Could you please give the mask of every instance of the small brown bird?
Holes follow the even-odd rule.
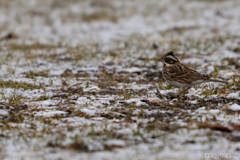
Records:
[[[189,89],[193,86],[199,84],[207,82],[215,82],[226,83],[228,82],[217,80],[212,79],[207,75],[201,74],[194,70],[189,68],[186,66],[180,63],[180,62],[173,52],[172,51],[166,54],[160,59],[157,61],[161,61],[163,64],[162,74],[165,80],[170,84],[177,87],[183,88],[185,89],[184,92]]]

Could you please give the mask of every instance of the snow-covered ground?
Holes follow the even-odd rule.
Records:
[[[240,154],[240,75],[240,2],[236,0],[159,0],[138,0],[134,1],[106,0],[59,1],[55,0],[18,0],[14,1],[0,0],[0,155],[0,159],[12,160],[17,159],[109,159],[162,159],[190,160],[213,159],[240,159]],[[214,78],[221,79],[228,81],[227,85],[216,83],[205,83],[191,88],[186,95],[176,95],[178,89],[168,84],[163,80],[161,72],[162,64],[156,60],[169,51],[174,51],[183,63],[202,73],[209,74]]]

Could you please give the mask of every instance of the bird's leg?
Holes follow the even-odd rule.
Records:
[[[179,89],[180,91],[176,94],[181,94],[185,95],[185,91],[186,91],[192,87],[189,87],[185,89],[185,88],[184,86],[181,92],[181,89]]]
[[[176,95],[180,95],[179,94],[181,95],[183,91],[182,88],[179,88],[179,92],[176,93]],[[184,89],[184,88],[183,87],[183,89]]]
[[[183,87],[183,91],[181,92],[183,92],[183,96],[185,96],[185,87]]]
[[[182,90],[181,89],[179,93],[181,96],[185,95],[185,87],[183,87]]]
[[[185,96],[185,92],[186,91],[192,87],[189,87],[185,89],[184,87],[185,90],[184,89],[184,94]]]

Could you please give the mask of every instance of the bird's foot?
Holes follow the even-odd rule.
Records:
[[[179,92],[174,94],[177,94],[175,95],[185,96],[186,91],[190,89],[192,87],[189,87],[185,89],[184,87],[182,91],[179,89]]]

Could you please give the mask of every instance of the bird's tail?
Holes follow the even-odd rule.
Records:
[[[218,82],[228,84],[228,82],[219,80],[215,80],[211,79],[208,81],[213,82]]]

